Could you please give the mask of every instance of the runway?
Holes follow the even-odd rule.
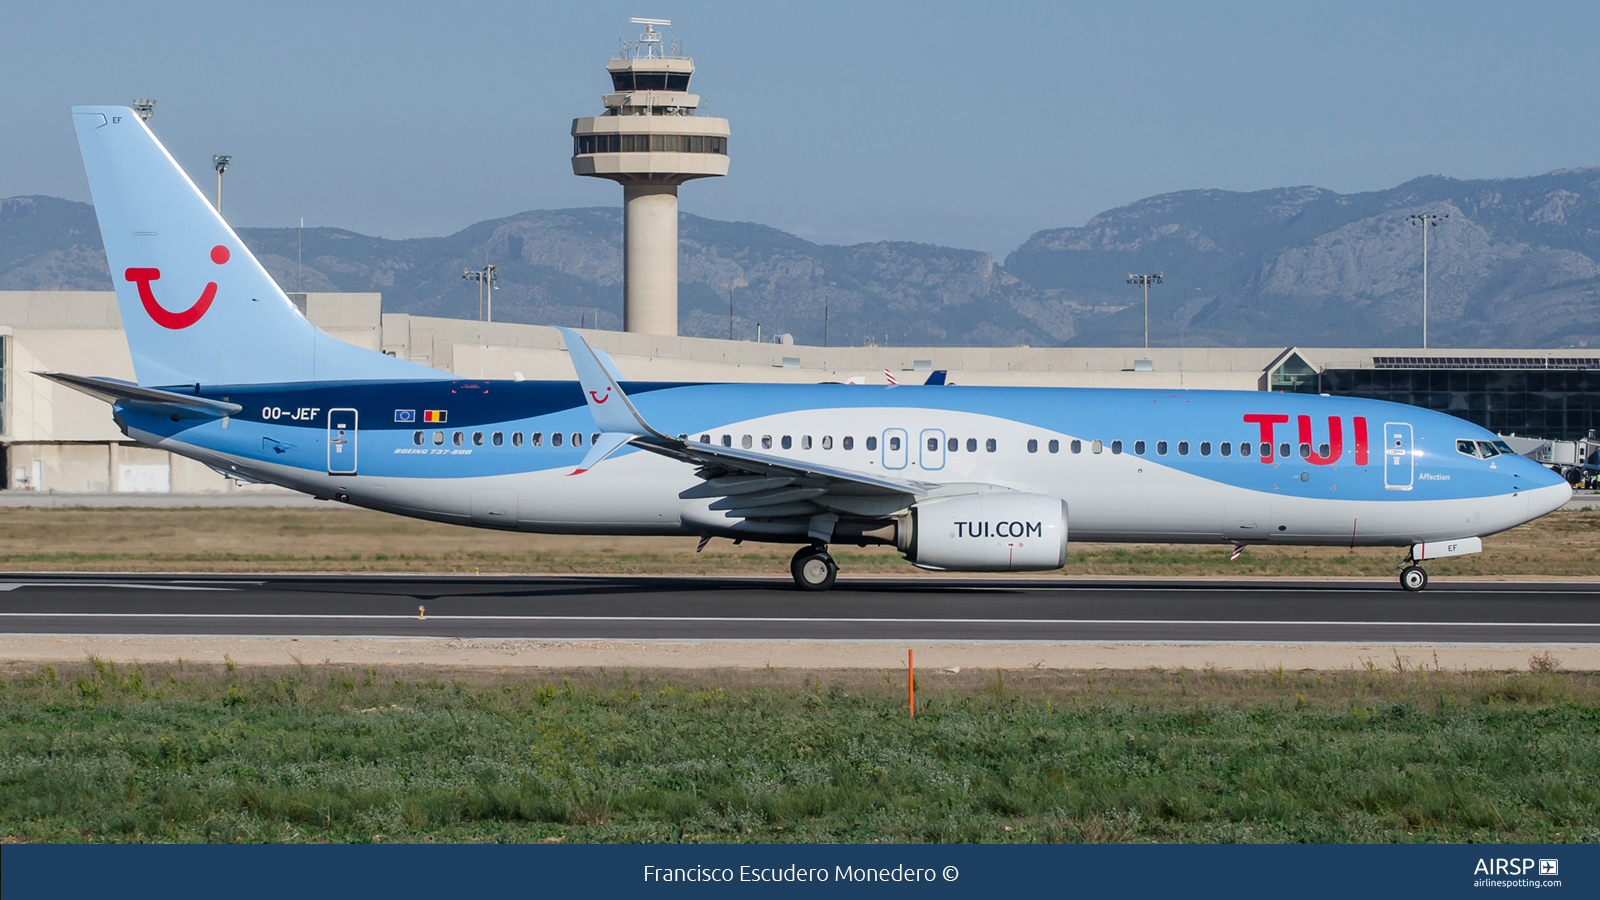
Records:
[[[825,595],[799,592],[788,579],[633,576],[108,576],[0,574],[0,634],[366,637],[621,640],[782,640],[1199,643],[1600,644],[1600,583],[1436,582],[1421,594],[1406,594],[1387,582],[1163,581],[1142,582],[1055,578],[1007,579],[847,579]]]

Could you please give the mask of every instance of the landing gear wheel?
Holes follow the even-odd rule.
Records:
[[[1411,565],[1404,568],[1401,572],[1399,578],[1402,588],[1409,592],[1417,592],[1423,590],[1428,585],[1428,576],[1424,569],[1415,565]]]
[[[798,587],[808,591],[825,591],[833,587],[839,569],[824,548],[812,546],[803,548],[794,555],[791,562],[791,573]]]

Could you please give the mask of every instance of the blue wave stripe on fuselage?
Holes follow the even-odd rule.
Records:
[[[1408,500],[1422,497],[1383,489],[1383,424],[1392,421],[1413,425],[1417,472],[1436,476],[1426,482],[1428,500],[1501,495],[1512,491],[1512,474],[1521,474],[1524,488],[1541,486],[1550,479],[1542,466],[1514,457],[1488,461],[1456,453],[1456,439],[1493,440],[1492,433],[1446,414],[1375,400],[1261,392],[1009,387],[624,383],[646,421],[668,434],[720,433],[735,423],[782,414],[837,409],[885,409],[880,428],[942,428],[941,413],[962,413],[1016,423],[1001,438],[1023,442],[1035,428],[1042,447],[1051,438],[1089,442],[1121,440],[1130,459],[1135,440],[1148,443],[1141,464],[1166,467],[1225,484],[1266,493],[1305,493],[1298,476],[1303,471],[1317,475],[1317,491],[1337,481],[1336,491],[1314,495],[1347,500]],[[471,446],[471,432],[557,432],[591,434],[595,427],[576,382],[453,380],[431,382],[245,386],[187,389],[202,396],[240,403],[245,409],[223,429],[220,422],[173,421],[121,411],[137,428],[231,455],[319,471],[326,467],[326,418],[329,408],[357,408],[362,473],[400,477],[475,477],[576,466],[587,447],[544,447]],[[1340,418],[1343,453],[1332,465],[1314,466],[1296,455],[1264,465],[1257,456],[1199,456],[1199,443],[1261,443],[1260,426],[1243,420],[1246,415],[1288,416],[1287,423],[1275,426],[1273,444],[1299,445],[1298,416],[1310,416],[1313,447],[1330,440],[1328,417]],[[1365,418],[1370,448],[1367,466],[1355,466],[1354,419]],[[458,430],[467,436],[461,452],[443,467],[435,456],[405,452],[407,448],[454,451],[450,438]],[[429,408],[447,411],[443,425],[421,421]],[[395,422],[397,409],[414,411],[415,421]],[[434,430],[447,434],[442,449],[431,443]],[[1179,440],[1192,444],[1189,456],[1176,455]],[[415,431],[426,432],[423,449],[411,443]],[[1156,441],[1168,441],[1169,454],[1156,456]],[[1073,458],[1064,445],[1058,459],[1068,468]],[[955,429],[950,437],[991,437]]]

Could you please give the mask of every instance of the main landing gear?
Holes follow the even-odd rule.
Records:
[[[812,545],[799,549],[791,560],[791,572],[798,587],[807,591],[825,591],[833,587],[839,569],[823,545]]]

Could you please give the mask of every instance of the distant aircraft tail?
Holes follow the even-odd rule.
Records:
[[[73,117],[139,385],[252,384],[315,381],[421,379],[445,377],[438,371],[339,341],[316,328],[296,308],[133,110],[123,107],[73,107]]]

